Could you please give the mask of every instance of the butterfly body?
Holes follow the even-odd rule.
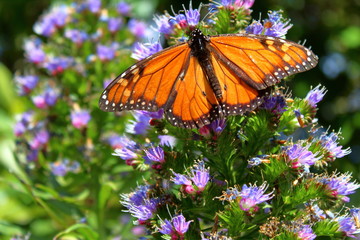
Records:
[[[283,39],[261,35],[239,34],[233,34],[213,36],[204,36],[200,30],[196,29],[190,35],[188,42],[169,47],[142,60],[132,66],[114,80],[104,91],[99,102],[100,108],[105,111],[139,110],[156,111],[163,107],[166,118],[174,125],[186,128],[199,128],[216,119],[221,119],[229,115],[238,115],[256,108],[262,101],[261,96],[267,88],[279,82],[284,77],[313,68],[317,63],[317,58],[310,50],[299,44]]]

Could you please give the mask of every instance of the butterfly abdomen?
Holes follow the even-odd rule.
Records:
[[[222,92],[219,80],[218,79],[214,73],[214,69],[211,61],[210,52],[207,46],[209,42],[209,37],[202,34],[202,33],[199,29],[195,29],[192,33],[191,38],[189,45],[191,49],[191,53],[198,61],[208,80],[213,91],[214,92],[217,99],[221,99],[222,97]],[[203,92],[203,95],[206,96],[206,92]]]

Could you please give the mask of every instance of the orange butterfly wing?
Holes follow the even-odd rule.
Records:
[[[215,94],[204,71],[195,56],[193,56],[189,45],[185,43],[168,48],[140,61],[132,66],[114,80],[104,91],[99,102],[100,108],[105,111],[118,111],[135,109],[153,111],[164,108],[166,117],[173,125],[188,128],[198,128],[210,123],[213,119],[220,119],[227,115],[237,115],[256,108],[261,102],[262,90],[278,82],[286,76],[309,69],[315,66],[318,58],[309,50],[301,45],[283,39],[257,35],[247,35],[236,34],[214,36],[205,44],[210,53],[209,59],[212,65],[212,70],[211,74],[215,75],[219,82],[223,98],[216,98]]]
[[[243,34],[231,34],[211,37],[208,47],[212,55],[212,60],[215,74],[219,79],[223,94],[221,101],[221,105],[225,115],[236,115],[256,108],[261,102],[259,90],[263,90],[277,83],[283,78],[292,74],[308,70],[317,64],[317,56],[313,54],[310,50],[299,44],[283,39],[261,35]]]

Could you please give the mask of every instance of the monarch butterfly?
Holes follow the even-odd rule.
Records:
[[[105,111],[139,110],[156,111],[163,107],[166,119],[175,126],[186,128],[199,128],[210,123],[216,119],[222,119],[229,115],[238,115],[254,109],[261,104],[261,96],[266,88],[277,83],[284,77],[313,68],[317,63],[317,56],[310,50],[301,45],[284,39],[262,35],[244,34],[232,34],[212,36],[205,36],[199,29],[195,29],[191,32],[189,41],[165,49],[146,58],[133,65],[111,82],[101,95],[99,102],[100,108]]]

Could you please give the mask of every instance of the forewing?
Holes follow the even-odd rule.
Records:
[[[214,36],[210,38],[209,49],[217,60],[220,61],[230,69],[232,73],[238,77],[249,86],[258,90],[264,89],[278,82],[283,78],[292,74],[308,70],[316,66],[318,58],[312,51],[301,45],[281,38],[270,37],[262,35],[241,34],[235,35],[224,35]]]
[[[99,101],[99,107],[105,111],[142,110],[155,111],[161,108],[166,108],[167,104],[172,98],[172,92],[179,77],[186,67],[184,65],[190,57],[190,49],[186,43],[168,48],[140,61],[129,68],[122,74],[115,79],[103,92]]]

